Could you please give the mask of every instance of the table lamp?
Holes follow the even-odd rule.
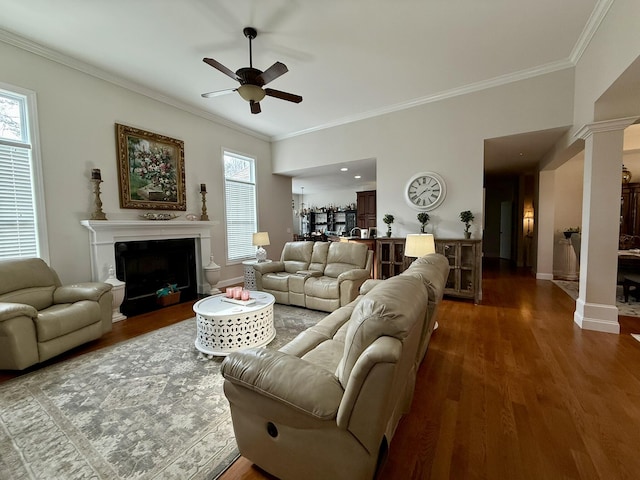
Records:
[[[408,234],[406,238],[404,256],[417,258],[428,254],[436,252],[433,234]]]
[[[258,232],[253,234],[253,239],[252,244],[258,247],[256,251],[256,258],[257,262],[264,262],[267,257],[267,253],[263,246],[270,245],[269,235],[268,232]]]

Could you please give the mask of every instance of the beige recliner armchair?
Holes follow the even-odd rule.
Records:
[[[0,261],[0,369],[20,370],[53,357],[79,345],[98,338],[112,329],[112,285],[106,283],[90,282],[62,286],[57,275],[41,258],[21,259]]]

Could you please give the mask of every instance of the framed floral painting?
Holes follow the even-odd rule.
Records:
[[[120,203],[121,208],[168,210],[186,210],[184,159],[184,142],[173,138],[123,125],[116,123],[116,130]]]

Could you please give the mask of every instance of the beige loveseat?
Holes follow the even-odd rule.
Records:
[[[43,260],[36,258],[0,261],[0,369],[20,370],[53,357],[74,347],[98,338],[112,329],[112,297],[110,284],[93,282],[62,286],[57,275]]]
[[[241,454],[261,468],[283,480],[371,480],[385,456],[401,416],[410,409],[417,371],[428,345],[449,269],[448,260],[438,253],[417,260],[401,275],[384,280],[368,280],[361,288],[361,294],[351,303],[338,309],[304,332],[278,351],[256,348],[232,353],[223,361],[224,391],[230,405],[236,440]]]
[[[371,276],[373,254],[365,244],[336,242],[301,242],[286,242],[279,262],[261,263],[254,265],[257,289],[273,294],[277,303],[288,304],[330,312],[351,302],[358,294],[359,287]]]

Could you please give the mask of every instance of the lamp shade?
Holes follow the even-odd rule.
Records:
[[[255,246],[261,246],[270,245],[269,235],[268,232],[258,232],[253,234],[252,243]]]
[[[240,95],[244,100],[249,101],[260,102],[265,96],[265,91],[258,86],[249,84],[245,84],[240,86],[237,90]]]
[[[435,253],[435,243],[433,234],[408,234],[406,239],[404,256],[411,257],[421,257],[431,253]]]

